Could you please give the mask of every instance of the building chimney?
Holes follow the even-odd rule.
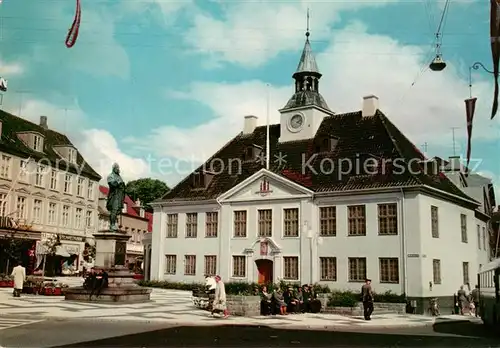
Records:
[[[449,167],[450,171],[459,171],[461,170],[461,166],[460,157],[458,156],[449,156]]]
[[[39,124],[42,128],[47,129],[48,129],[47,118],[47,116],[40,116],[40,124]]]
[[[363,97],[363,101],[362,114],[363,117],[368,116],[374,116],[376,112],[379,107],[379,100],[377,96],[373,95],[370,95]]]
[[[243,134],[252,134],[257,126],[257,123],[258,117],[253,115],[248,115],[244,117],[244,121]]]

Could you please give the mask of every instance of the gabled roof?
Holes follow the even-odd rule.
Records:
[[[0,110],[0,121],[2,122],[0,144],[0,151],[24,158],[30,157],[38,161],[42,159],[50,161],[52,167],[64,170],[87,177],[94,180],[99,181],[101,177],[84,159],[81,154],[77,151],[77,167],[71,163],[67,165],[65,159],[54,151],[54,147],[61,146],[67,146],[75,148],[71,141],[65,135],[50,129],[46,129],[25,119],[16,116],[2,110]],[[44,146],[43,153],[35,151],[25,144],[17,135],[24,132],[34,132],[39,133],[44,136]],[[80,174],[78,168],[82,168]]]
[[[376,115],[362,118],[361,111],[331,116],[324,118],[315,138],[307,140],[279,143],[280,124],[270,125],[270,135],[271,171],[307,188],[315,192],[341,192],[372,188],[402,188],[412,186],[429,187],[471,202],[476,202],[460,190],[443,174],[427,174],[419,162],[425,159],[424,155],[415,147],[381,111],[377,110]],[[214,175],[206,189],[193,189],[191,179],[193,174],[187,177],[165,195],[160,201],[198,201],[215,199],[264,167],[261,163],[253,161],[243,162],[239,171],[234,159],[239,159],[246,148],[255,144],[265,149],[266,142],[266,126],[256,127],[252,134],[244,136],[240,133],[211,157],[218,160],[213,162],[214,171],[221,173]],[[320,172],[321,162],[332,161],[336,163],[344,163],[348,160],[361,163],[370,158],[387,161],[385,165],[376,173],[354,168],[350,171],[339,170],[338,166],[330,173]],[[316,146],[322,139],[335,137],[338,141],[332,152],[316,153]],[[310,163],[315,172],[302,172],[303,166],[311,157],[315,159]],[[280,165],[273,160],[281,153],[285,157],[286,164]],[[209,159],[205,164],[199,167],[196,171],[201,171],[212,163]],[[396,168],[396,161],[402,169]],[[232,169],[228,166],[232,159]],[[222,160],[225,168],[220,168]]]

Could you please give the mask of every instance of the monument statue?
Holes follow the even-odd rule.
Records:
[[[118,217],[122,211],[124,203],[125,195],[125,184],[120,175],[120,169],[118,164],[114,163],[112,167],[112,172],[108,175],[107,180],[109,190],[107,198],[106,208],[110,214],[110,231],[118,231],[118,226],[117,221]]]

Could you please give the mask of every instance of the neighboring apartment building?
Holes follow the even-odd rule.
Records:
[[[127,241],[126,252],[126,259],[130,265],[135,264],[142,264],[144,252],[144,247],[142,243],[144,236],[151,228],[150,217],[152,220],[152,215],[147,213],[139,200],[135,202],[126,194],[122,213],[119,218],[120,228],[126,232],[131,238]],[[99,186],[99,230],[109,230],[109,213],[106,208],[106,202],[109,188],[104,186]]]
[[[40,124],[35,124],[29,121],[0,110],[0,215],[17,225],[22,225],[22,237],[36,240],[36,253],[40,261],[41,242],[51,235],[58,235],[62,244],[59,249],[64,256],[76,255],[75,264],[81,269],[82,254],[86,240],[97,231],[97,193],[100,176],[86,161],[66,136],[49,128],[46,116],[40,116]],[[0,229],[0,234],[8,234],[10,229]]]
[[[257,116],[246,116],[242,131],[219,150],[203,165],[184,179],[161,199],[154,202],[151,268],[151,279],[179,282],[202,282],[205,275],[220,274],[224,280],[266,283],[281,280],[300,283],[320,283],[336,289],[359,291],[366,277],[371,278],[375,292],[405,293],[409,298],[416,300],[420,313],[430,297],[440,297],[443,307],[453,306],[453,295],[464,282],[475,286],[478,267],[488,261],[489,251],[477,232],[486,227],[489,216],[478,209],[480,204],[457,187],[443,173],[439,172],[378,108],[378,97],[365,96],[361,111],[335,115],[319,92],[321,76],[307,40],[295,75],[295,93],[281,111],[280,123],[269,126],[269,144],[266,144],[266,126],[257,126]],[[269,146],[270,162],[269,170],[265,165],[266,146]]]

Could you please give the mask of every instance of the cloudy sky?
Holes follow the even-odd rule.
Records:
[[[446,157],[453,155],[452,127],[456,127],[455,152],[463,156],[465,150],[465,98],[469,97],[469,66],[478,61],[491,68],[488,1],[452,1],[444,23],[442,51],[448,66],[442,73],[430,72],[426,67],[433,57],[436,32],[445,1],[428,0],[272,1],[106,0],[82,1],[82,21],[77,44],[69,50],[64,44],[66,34],[73,20],[76,0],[4,0],[0,5],[0,74],[9,80],[9,91],[4,94],[2,108],[37,122],[40,115],[48,115],[49,126],[69,134],[85,157],[102,174],[106,174],[114,161],[120,163],[126,180],[150,175],[164,179],[172,185],[241,130],[244,115],[255,114],[263,124],[266,111],[266,83],[271,84],[270,101],[273,122],[280,120],[278,111],[293,93],[292,75],[297,65],[304,42],[307,7],[311,14],[311,43],[323,76],[321,90],[331,109],[338,113],[360,110],[363,96],[369,94],[379,95],[381,109],[414,143],[428,154]],[[492,76],[480,70],[472,72],[472,94],[478,98],[473,141],[473,156],[478,164],[477,170],[500,179],[499,144],[499,116],[493,121],[489,120],[492,98]]]

